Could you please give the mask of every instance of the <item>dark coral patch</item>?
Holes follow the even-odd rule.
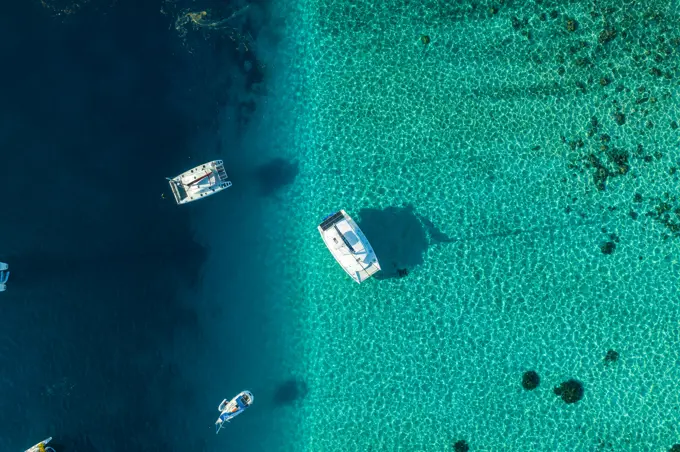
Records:
[[[607,353],[604,359],[605,363],[612,363],[618,361],[619,357],[619,353],[617,351],[610,349]]]
[[[582,383],[573,379],[571,379],[564,382],[559,386],[554,388],[554,393],[562,398],[565,403],[570,404],[576,403],[582,399],[584,394],[584,389]]]
[[[577,30],[578,28],[578,23],[575,19],[571,18],[568,18],[566,24],[566,28],[568,32],[573,32]]]
[[[620,126],[624,125],[626,121],[625,114],[621,112],[617,112],[612,116],[614,116],[615,122]]]
[[[612,40],[617,36],[617,31],[611,28],[606,28],[602,31],[601,31],[598,37],[598,40],[600,44],[606,44]]]
[[[532,390],[538,387],[540,383],[540,378],[537,372],[531,370],[524,373],[522,379],[522,387],[526,390]]]
[[[460,440],[455,443],[453,447],[456,452],[468,452],[469,450],[469,446],[465,440]]]
[[[602,245],[601,248],[602,253],[608,255],[612,254],[615,250],[616,249],[616,245],[613,241],[609,241]]]

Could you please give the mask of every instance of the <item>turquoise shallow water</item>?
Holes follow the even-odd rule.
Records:
[[[285,249],[279,262],[285,269],[294,322],[287,333],[300,355],[296,373],[309,389],[298,405],[295,450],[449,450],[457,440],[466,440],[472,450],[666,450],[680,440],[677,384],[680,313],[677,278],[680,255],[678,236],[678,132],[671,122],[679,120],[677,4],[647,2],[644,8],[616,3],[471,3],[417,2],[301,1],[289,17],[299,51],[291,60],[298,70],[287,106],[295,120],[294,148],[280,151],[283,156],[300,161],[300,175],[275,207],[281,214],[275,235]],[[343,207],[363,226],[385,269],[383,277],[359,286],[352,283],[332,259],[314,230],[324,214]],[[568,406],[552,389],[569,378],[583,382],[584,399]],[[542,382],[533,392],[522,390],[522,373],[536,370]],[[604,362],[609,349],[619,352],[617,362]],[[410,269],[407,278],[392,278],[400,267]]]
[[[455,441],[466,440],[471,450],[506,451],[666,450],[679,440],[678,348],[680,344],[678,293],[680,202],[678,198],[678,61],[677,2],[620,3],[488,2],[320,1],[290,3],[281,14],[284,32],[281,46],[267,58],[270,82],[250,138],[264,157],[295,161],[300,170],[294,182],[263,204],[262,238],[268,251],[261,265],[272,276],[285,356],[279,364],[299,385],[296,399],[278,409],[275,422],[288,439],[267,450],[451,450]],[[315,231],[319,220],[336,209],[345,208],[363,228],[383,265],[382,277],[354,285],[333,260]],[[552,389],[570,378],[582,382],[584,395],[576,404],[566,404]],[[522,374],[535,369],[542,382],[534,391],[522,390]],[[617,362],[604,361],[609,349],[619,353]],[[407,268],[410,274],[397,279],[397,270]]]

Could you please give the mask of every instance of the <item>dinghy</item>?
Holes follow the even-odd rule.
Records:
[[[24,451],[27,452],[55,452],[55,450],[47,445],[52,439],[51,437],[50,437],[45,440],[44,440],[30,448]]]
[[[247,391],[243,391],[228,402],[225,398],[219,405],[218,410],[221,414],[215,424],[216,426],[216,433],[219,433],[224,424],[240,414],[253,403],[254,398],[251,392]]]
[[[8,270],[8,264],[1,262],[0,263],[0,292],[2,292],[6,290],[6,283],[9,277],[10,273]]]
[[[217,160],[197,166],[173,178],[167,178],[177,204],[180,205],[204,198],[224,190],[232,186],[232,182],[228,180],[228,176],[225,170],[222,160]]]

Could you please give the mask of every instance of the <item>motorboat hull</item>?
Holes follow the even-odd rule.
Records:
[[[216,427],[216,433],[219,433],[224,424],[245,411],[254,402],[254,397],[250,391],[243,391],[228,402],[225,398],[218,407],[218,411],[220,411],[220,415],[215,423]]]
[[[49,437],[28,449],[24,451],[27,452],[55,452],[55,450],[47,445],[52,439],[52,437]]]

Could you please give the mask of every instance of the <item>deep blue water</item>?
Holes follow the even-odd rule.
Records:
[[[60,452],[99,451],[204,451],[203,434],[186,431],[184,407],[190,405],[197,389],[184,377],[183,365],[168,358],[178,341],[188,354],[204,346],[196,312],[180,295],[197,287],[207,251],[193,240],[189,209],[181,209],[160,194],[166,190],[165,178],[186,169],[192,143],[215,132],[217,109],[227,101],[221,69],[242,64],[232,47],[220,48],[219,40],[199,50],[201,58],[189,57],[172,26],[173,17],[160,14],[162,2],[122,0],[110,8],[104,0],[69,17],[54,17],[36,1],[16,2],[4,7],[0,19],[0,47],[3,57],[0,135],[0,261],[9,262],[12,271],[8,291],[0,295],[0,450],[21,450],[52,434]],[[158,431],[174,431],[173,441]]]

